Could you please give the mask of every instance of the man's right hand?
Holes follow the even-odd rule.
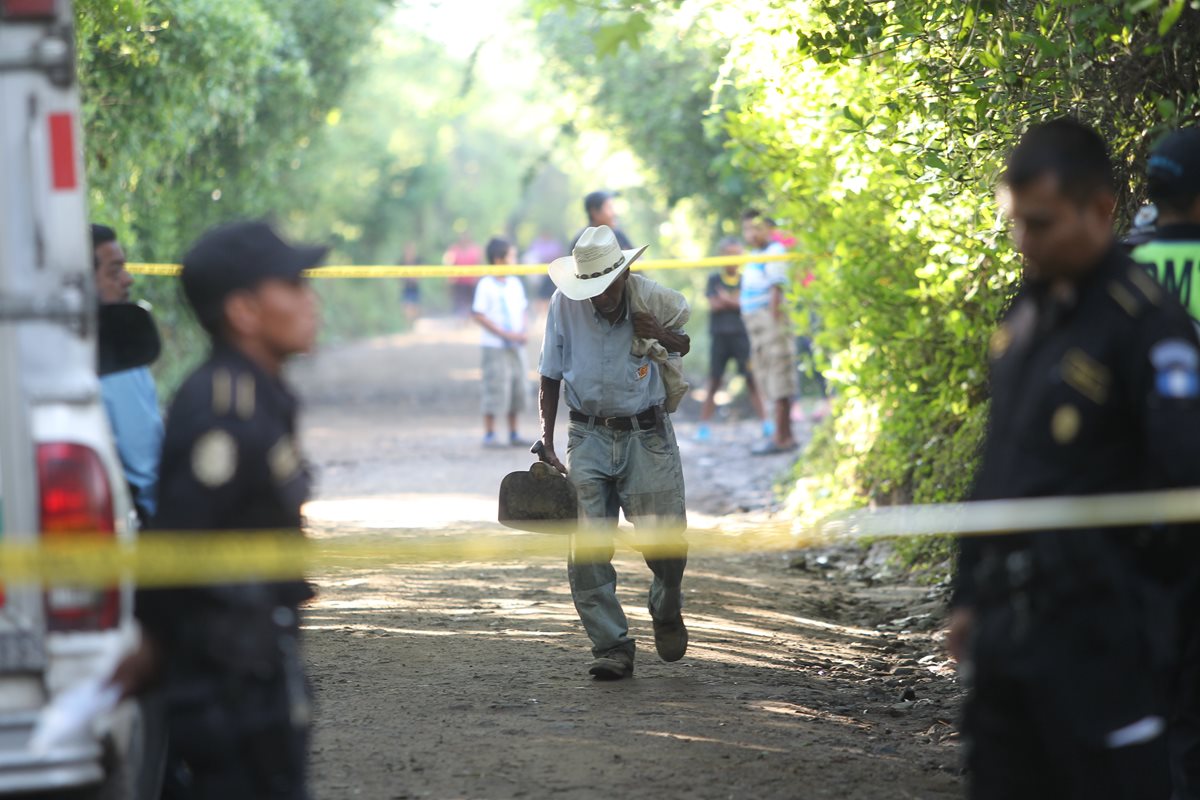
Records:
[[[554,450],[553,445],[543,442],[543,449],[539,455],[540,460],[555,468],[563,476],[567,476],[567,469],[559,459]]]
[[[957,607],[951,613],[946,640],[946,645],[950,655],[958,663],[963,663],[968,657],[967,649],[974,621],[974,614],[972,609],[968,607]]]

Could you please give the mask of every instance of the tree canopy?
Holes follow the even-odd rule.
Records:
[[[659,40],[686,24],[712,32],[708,50],[725,55],[697,63],[686,85],[709,88],[706,134],[727,152],[696,190],[710,196],[727,191],[723,170],[741,176],[732,198],[766,204],[797,239],[797,273],[814,279],[795,291],[798,330],[813,329],[838,395],[836,418],[819,433],[803,462],[796,508],[820,514],[831,503],[953,500],[964,496],[981,434],[986,410],[986,342],[1021,273],[993,192],[1005,154],[1028,124],[1051,116],[1075,115],[1096,126],[1110,141],[1123,189],[1123,226],[1143,196],[1140,179],[1144,156],[1158,133],[1200,119],[1200,3],[1156,0],[1081,3],[1074,0],[989,1],[918,0],[904,3],[785,2],[784,0],[689,0],[659,4],[614,0],[601,12],[580,0],[530,0],[535,13],[554,13],[592,25],[576,24],[577,35],[590,37],[592,59],[564,58],[581,76],[607,84],[654,54]],[[655,88],[625,101],[630,108],[655,103]],[[623,85],[595,90],[599,98],[619,91],[638,95],[638,87]]]
[[[862,2],[771,0],[505,0],[524,15],[462,56],[403,16],[407,6],[385,0],[78,0],[76,8],[93,215],[117,227],[136,260],[176,260],[187,242],[216,220],[273,212],[294,235],[333,241],[339,259],[363,264],[432,259],[463,229],[481,239],[502,231],[524,241],[543,228],[565,238],[582,222],[577,199],[595,187],[625,188],[633,237],[655,243],[656,254],[702,251],[718,234],[736,231],[738,210],[750,204],[766,207],[797,241],[795,299],[797,331],[815,334],[822,367],[837,388],[837,412],[802,460],[797,506],[816,515],[830,504],[956,499],[966,491],[986,412],[985,357],[987,338],[1021,274],[993,191],[1005,154],[1027,124],[1067,113],[1094,124],[1109,139],[1121,175],[1123,225],[1141,200],[1141,165],[1156,135],[1200,118],[1200,0],[1071,0]],[[333,328],[352,334],[372,333],[399,317],[372,286],[322,288],[338,299]],[[144,282],[138,291],[156,302],[169,345],[195,355],[199,346],[169,282]]]

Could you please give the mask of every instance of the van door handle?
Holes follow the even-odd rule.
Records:
[[[46,258],[45,223],[48,213],[46,206],[49,183],[48,167],[49,155],[43,139],[38,138],[38,123],[40,118],[36,94],[30,93],[28,100],[28,110],[25,141],[26,151],[26,174],[30,196],[30,212],[32,219],[35,254],[35,266],[39,269],[44,269]]]

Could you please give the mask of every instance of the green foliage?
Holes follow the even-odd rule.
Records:
[[[495,40],[468,57],[453,56],[390,0],[78,0],[76,7],[92,217],[115,226],[132,261],[178,262],[187,244],[210,225],[232,218],[271,215],[295,238],[333,244],[332,262],[362,264],[439,263],[446,248],[463,230],[479,241],[504,232],[526,243],[540,229],[565,239],[579,222],[579,190],[556,164],[573,162],[550,113],[541,113],[542,89],[513,79],[505,43]],[[324,307],[323,338],[335,340],[402,330],[400,280],[317,282]],[[155,372],[166,394],[203,354],[207,343],[190,318],[173,279],[140,278],[134,296],[152,302],[166,345]],[[444,305],[446,286],[440,281],[422,285],[426,307]]]
[[[577,223],[576,194],[550,158],[558,143],[541,141],[535,124],[523,119],[527,100],[496,88],[489,76],[479,76],[473,58],[464,62],[448,57],[440,44],[415,31],[381,30],[361,78],[344,93],[340,104],[287,180],[288,192],[310,201],[294,207],[287,218],[292,227],[333,242],[340,261],[357,264],[440,263],[447,247],[465,230],[481,243],[492,235],[508,235],[525,242],[542,229],[564,239]]]
[[[1019,273],[991,194],[1005,153],[1029,122],[1071,112],[1097,125],[1111,142],[1122,177],[1127,213],[1138,203],[1142,159],[1157,132],[1200,117],[1200,87],[1194,54],[1200,44],[1200,15],[1170,5],[1161,16],[1151,4],[1050,2],[854,4],[823,2],[802,13],[784,9],[774,24],[795,32],[786,50],[800,58],[784,69],[760,64],[743,75],[760,102],[730,118],[731,134],[748,170],[768,173],[783,215],[801,221],[800,249],[820,255],[812,299],[826,327],[819,336],[842,394],[831,435],[821,441],[835,467],[814,485],[833,484],[839,502],[933,502],[960,499],[967,492],[986,418],[985,365],[986,341]],[[813,86],[837,102],[814,101]],[[780,38],[769,34],[755,40],[759,48]],[[908,556],[931,556],[922,542]],[[805,495],[805,502],[819,505],[820,493]]]
[[[618,55],[624,45],[635,51],[641,48],[647,35],[654,30],[652,12],[661,12],[663,8],[678,9],[683,5],[683,0],[671,0],[657,4],[657,8],[641,2],[634,2],[613,7],[579,0],[531,0],[529,7],[540,23],[559,10],[564,11],[573,24],[589,31],[596,56],[603,58]],[[607,13],[617,9],[624,13],[615,15]]]
[[[981,150],[993,157],[1003,153],[1031,120],[1073,113],[1097,126],[1108,137],[1122,175],[1127,212],[1140,198],[1138,183],[1144,155],[1158,133],[1200,116],[1200,65],[1195,56],[1200,34],[1200,3],[1180,1],[1112,0],[1098,3],[1038,0],[1004,3],[986,1],[847,4],[821,0],[796,29],[797,53],[837,69],[866,61],[903,79],[903,92],[895,106],[863,106],[866,125],[909,111],[947,125],[934,136],[904,145],[915,157],[941,160],[947,172],[964,184],[993,180],[989,170],[974,169],[963,154]]]
[[[715,106],[735,171],[761,183],[764,201],[793,234],[813,282],[796,292],[798,328],[819,320],[815,336],[837,395],[835,418],[821,430],[801,462],[792,507],[800,517],[815,518],[835,508],[872,503],[949,501],[966,495],[986,420],[986,357],[988,337],[1019,277],[1019,267],[993,194],[1004,156],[1028,123],[1071,113],[1097,126],[1111,143],[1123,187],[1123,220],[1127,220],[1141,195],[1142,159],[1158,133],[1200,119],[1200,2],[1051,0],[873,3],[696,0],[657,14],[636,0],[610,0],[607,15],[614,22],[624,14],[652,18],[655,32],[637,34],[642,46],[708,8],[725,22],[720,48],[729,50],[713,86],[734,86]],[[638,55],[608,46],[617,61],[636,63]],[[626,67],[610,61],[588,73],[615,74]],[[941,557],[920,542],[907,555]]]
[[[582,100],[581,116],[587,125],[616,131],[659,181],[668,208],[688,197],[695,201],[697,214],[715,231],[721,221],[737,217],[746,196],[758,189],[745,173],[734,166],[728,146],[729,138],[721,119],[724,106],[738,104],[733,87],[721,79],[729,44],[708,14],[683,14],[654,26],[649,6],[635,2],[625,13],[612,14],[593,5],[567,0],[562,4],[541,0],[532,4],[538,17],[538,35],[553,57],[561,81],[572,88]],[[683,5],[679,0],[657,6],[655,13]]]
[[[336,3],[298,3],[287,0],[78,0],[75,5],[91,211],[93,218],[116,227],[133,261],[177,261],[187,243],[212,224],[226,219],[284,211],[296,203],[283,184],[354,71],[358,53],[389,6],[385,0],[341,0]],[[206,342],[182,306],[175,281],[144,278],[135,291],[154,305],[167,353],[158,366],[160,382],[168,391],[204,352]]]

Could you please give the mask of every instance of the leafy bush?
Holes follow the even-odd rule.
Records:
[[[1200,119],[1200,2],[1029,0],[1015,2],[932,0],[899,3],[679,1],[657,6],[621,0],[605,21],[603,51],[614,61],[635,63],[668,32],[707,14],[723,35],[712,46],[726,56],[710,77],[730,159],[727,167],[743,177],[741,186],[763,188],[760,199],[797,239],[798,276],[811,272],[812,283],[796,292],[798,330],[809,329],[813,318],[825,373],[837,390],[836,415],[817,435],[798,467],[791,508],[804,520],[853,505],[960,500],[967,492],[986,422],[986,342],[1020,275],[993,192],[1005,154],[1029,122],[1071,113],[1097,126],[1111,142],[1122,183],[1124,220],[1139,203],[1141,160],[1158,132]],[[909,557],[940,556],[939,545],[920,541],[905,549]],[[582,8],[580,0],[533,0],[536,7]],[[607,71],[602,63],[586,71],[600,81]]]

